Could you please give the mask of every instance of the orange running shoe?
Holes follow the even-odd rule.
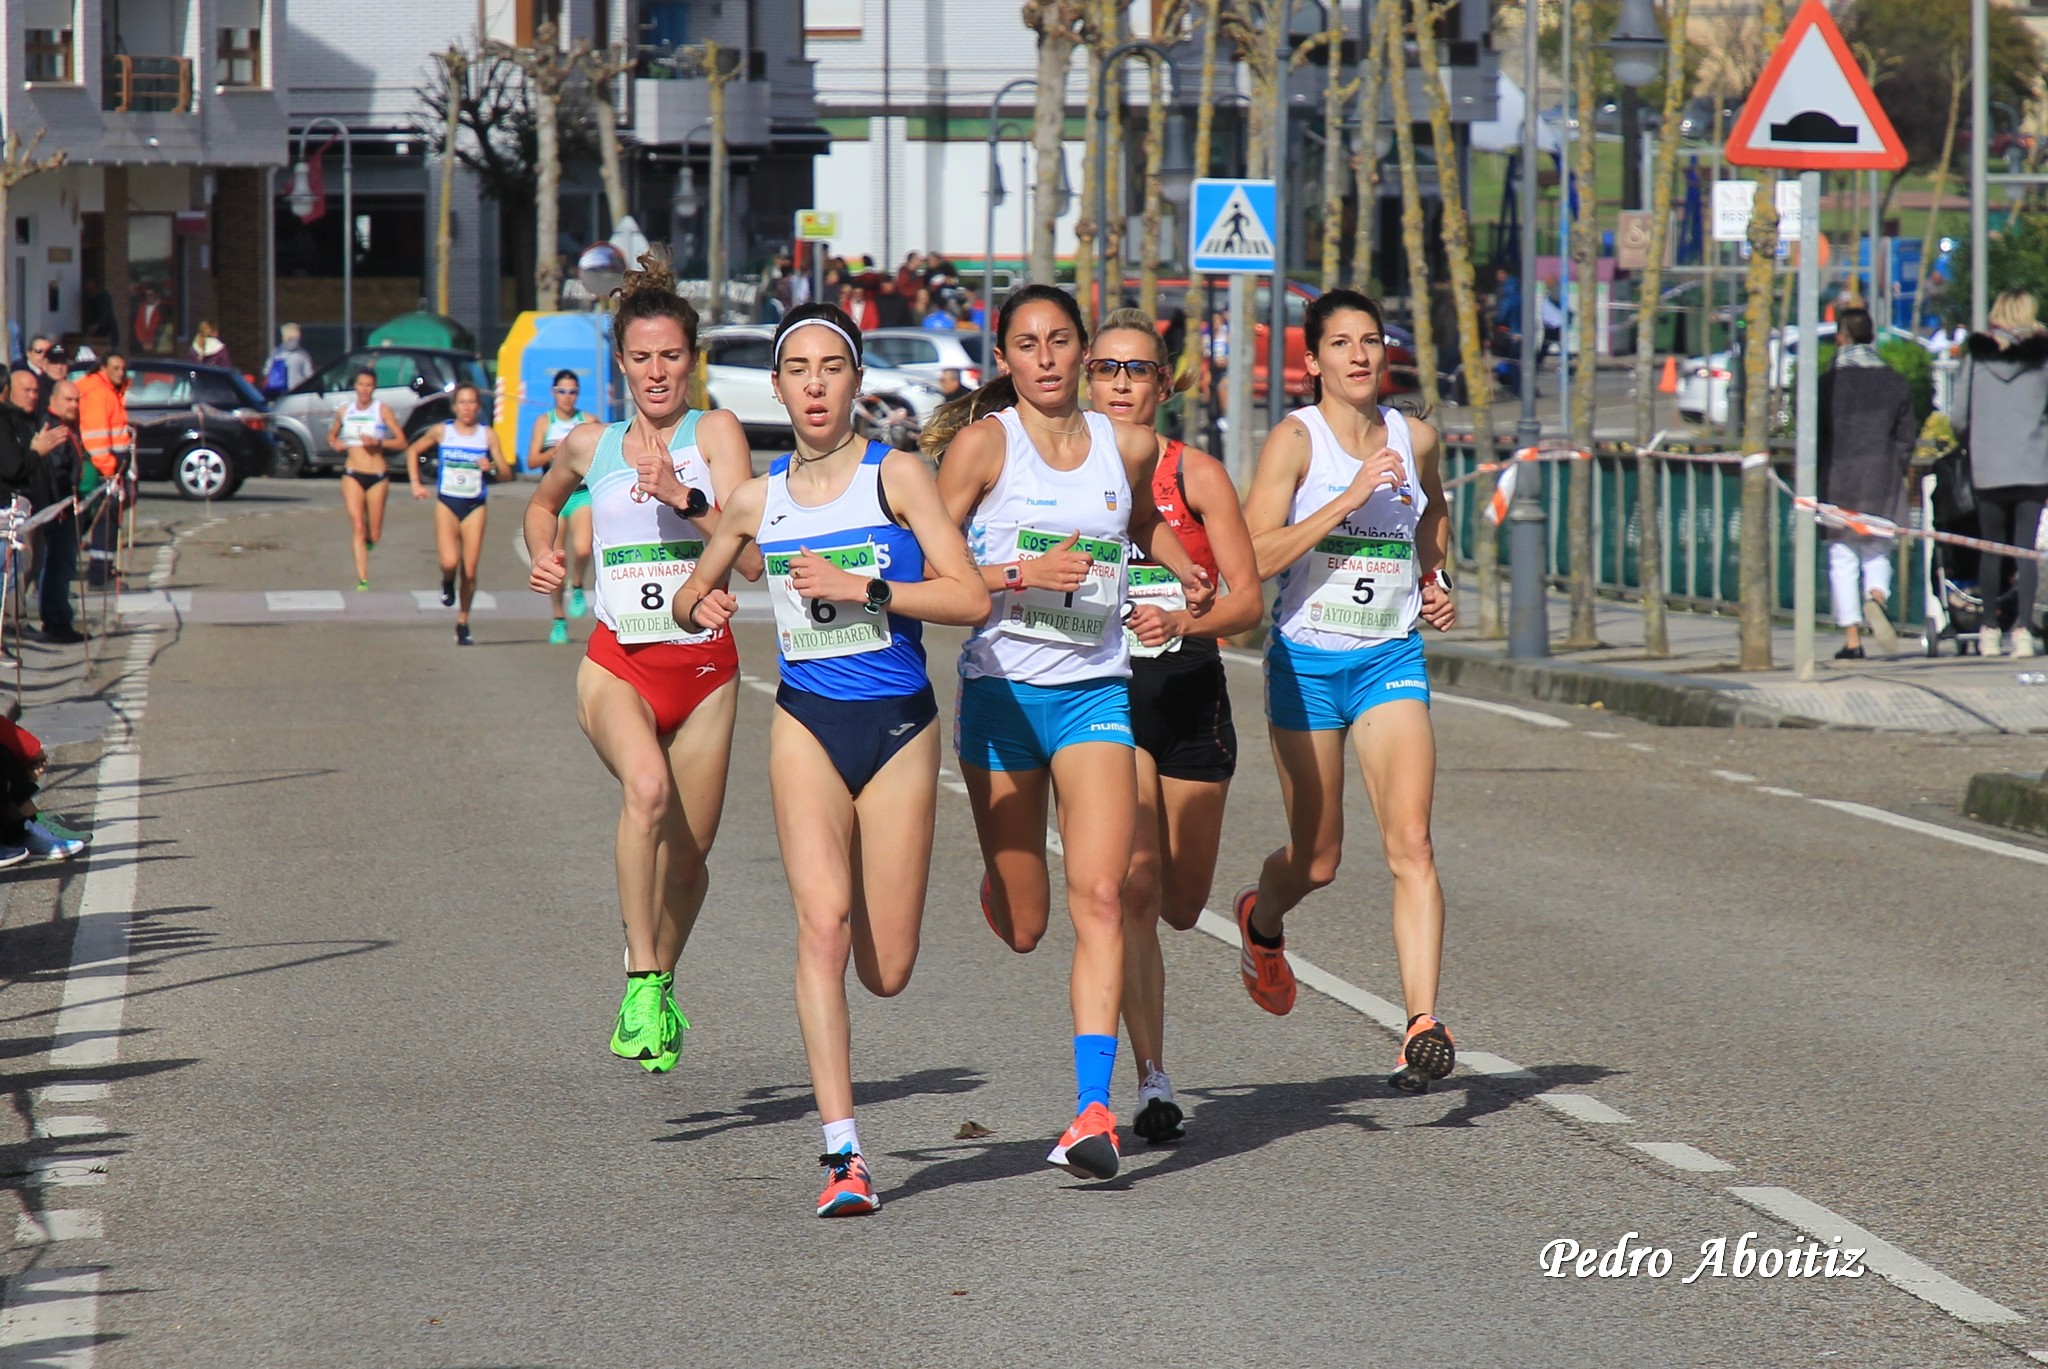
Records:
[[[1287,1015],[1295,1004],[1297,988],[1295,976],[1285,957],[1283,936],[1281,947],[1272,948],[1256,945],[1250,933],[1250,919],[1256,903],[1257,885],[1252,885],[1239,892],[1235,902],[1235,914],[1241,941],[1241,975],[1247,992],[1258,1006],[1274,1015]]]
[[[1394,1071],[1388,1081],[1391,1088],[1417,1094],[1427,1092],[1430,1082],[1448,1076],[1455,1066],[1455,1047],[1450,1033],[1432,1013],[1417,1014],[1408,1024]]]
[[[840,1153],[821,1155],[820,1162],[825,1168],[827,1181],[816,1208],[818,1217],[839,1217],[871,1214],[878,1211],[881,1204],[873,1189],[868,1169],[860,1155],[849,1150]]]
[[[1114,1115],[1100,1103],[1091,1103],[1064,1132],[1047,1158],[1048,1162],[1086,1179],[1103,1180],[1111,1178],[1119,1171],[1120,1152]]]

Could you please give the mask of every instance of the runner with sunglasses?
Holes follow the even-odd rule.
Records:
[[[1394,885],[1393,930],[1408,1019],[1389,1086],[1418,1094],[1451,1072],[1456,1057],[1452,1037],[1435,1014],[1445,910],[1430,832],[1437,759],[1419,622],[1448,631],[1457,616],[1448,573],[1449,533],[1436,430],[1377,402],[1387,368],[1384,327],[1379,303],[1357,291],[1339,288],[1320,295],[1307,309],[1304,328],[1317,403],[1294,411],[1267,437],[1245,511],[1262,572],[1277,575],[1275,622],[1266,653],[1267,713],[1289,830],[1289,842],[1266,857],[1259,881],[1235,899],[1243,983],[1257,1005],[1276,1016],[1292,1010],[1296,979],[1285,957],[1282,918],[1310,893],[1333,883],[1341,859],[1345,742],[1356,754]]]
[[[548,641],[555,645],[568,644],[567,617],[581,618],[586,610],[584,585],[589,573],[592,544],[590,496],[587,484],[579,484],[562,510],[568,566],[566,615],[563,587],[558,587],[551,596],[554,614]],[[559,443],[579,425],[598,421],[578,408],[581,385],[574,370],[562,369],[555,373],[551,385],[552,409],[537,416],[530,435],[527,464],[531,469],[546,470]]]
[[[1148,314],[1127,308],[1109,315],[1094,340],[1087,365],[1090,406],[1116,423],[1153,434],[1161,449],[1150,492],[1153,504],[1219,591],[1213,607],[1198,619],[1187,611],[1178,580],[1166,568],[1134,558],[1129,573],[1129,604],[1154,608],[1165,619],[1168,641],[1148,647],[1131,635],[1130,707],[1135,739],[1139,806],[1130,867],[1122,889],[1124,968],[1121,1010],[1140,1084],[1140,1106],[1131,1131],[1152,1145],[1181,1138],[1183,1115],[1163,1063],[1165,968],[1159,938],[1160,918],[1181,932],[1193,927],[1210,893],[1237,748],[1228,684],[1216,639],[1251,630],[1262,616],[1261,580],[1236,491],[1223,465],[1208,454],[1156,436],[1154,418],[1172,388],[1165,343]]]

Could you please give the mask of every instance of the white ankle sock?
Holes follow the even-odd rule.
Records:
[[[855,1120],[849,1118],[842,1121],[825,1123],[823,1127],[825,1154],[836,1154],[848,1151],[860,1154],[860,1146]]]

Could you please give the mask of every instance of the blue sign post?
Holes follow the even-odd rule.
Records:
[[[1273,180],[1201,179],[1194,182],[1191,200],[1189,258],[1192,271],[1199,274],[1251,273],[1270,274],[1276,270],[1277,192]]]

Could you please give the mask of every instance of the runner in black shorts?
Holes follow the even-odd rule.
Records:
[[[1190,555],[1220,589],[1213,607],[1197,622],[1182,607],[1178,581],[1160,568],[1133,562],[1128,597],[1135,611],[1164,613],[1173,633],[1165,648],[1146,648],[1133,641],[1130,702],[1137,757],[1140,815],[1123,896],[1125,963],[1121,1008],[1140,1079],[1141,1109],[1131,1124],[1135,1134],[1153,1145],[1180,1138],[1182,1115],[1163,1065],[1164,968],[1157,928],[1161,916],[1179,931],[1193,927],[1211,888],[1228,786],[1234,772],[1237,746],[1225,674],[1216,639],[1255,627],[1262,610],[1255,554],[1229,474],[1216,459],[1176,441],[1162,441],[1151,498]],[[1112,313],[1097,336],[1088,364],[1091,406],[1117,423],[1149,428],[1171,387],[1165,344],[1150,318],[1139,310]]]

